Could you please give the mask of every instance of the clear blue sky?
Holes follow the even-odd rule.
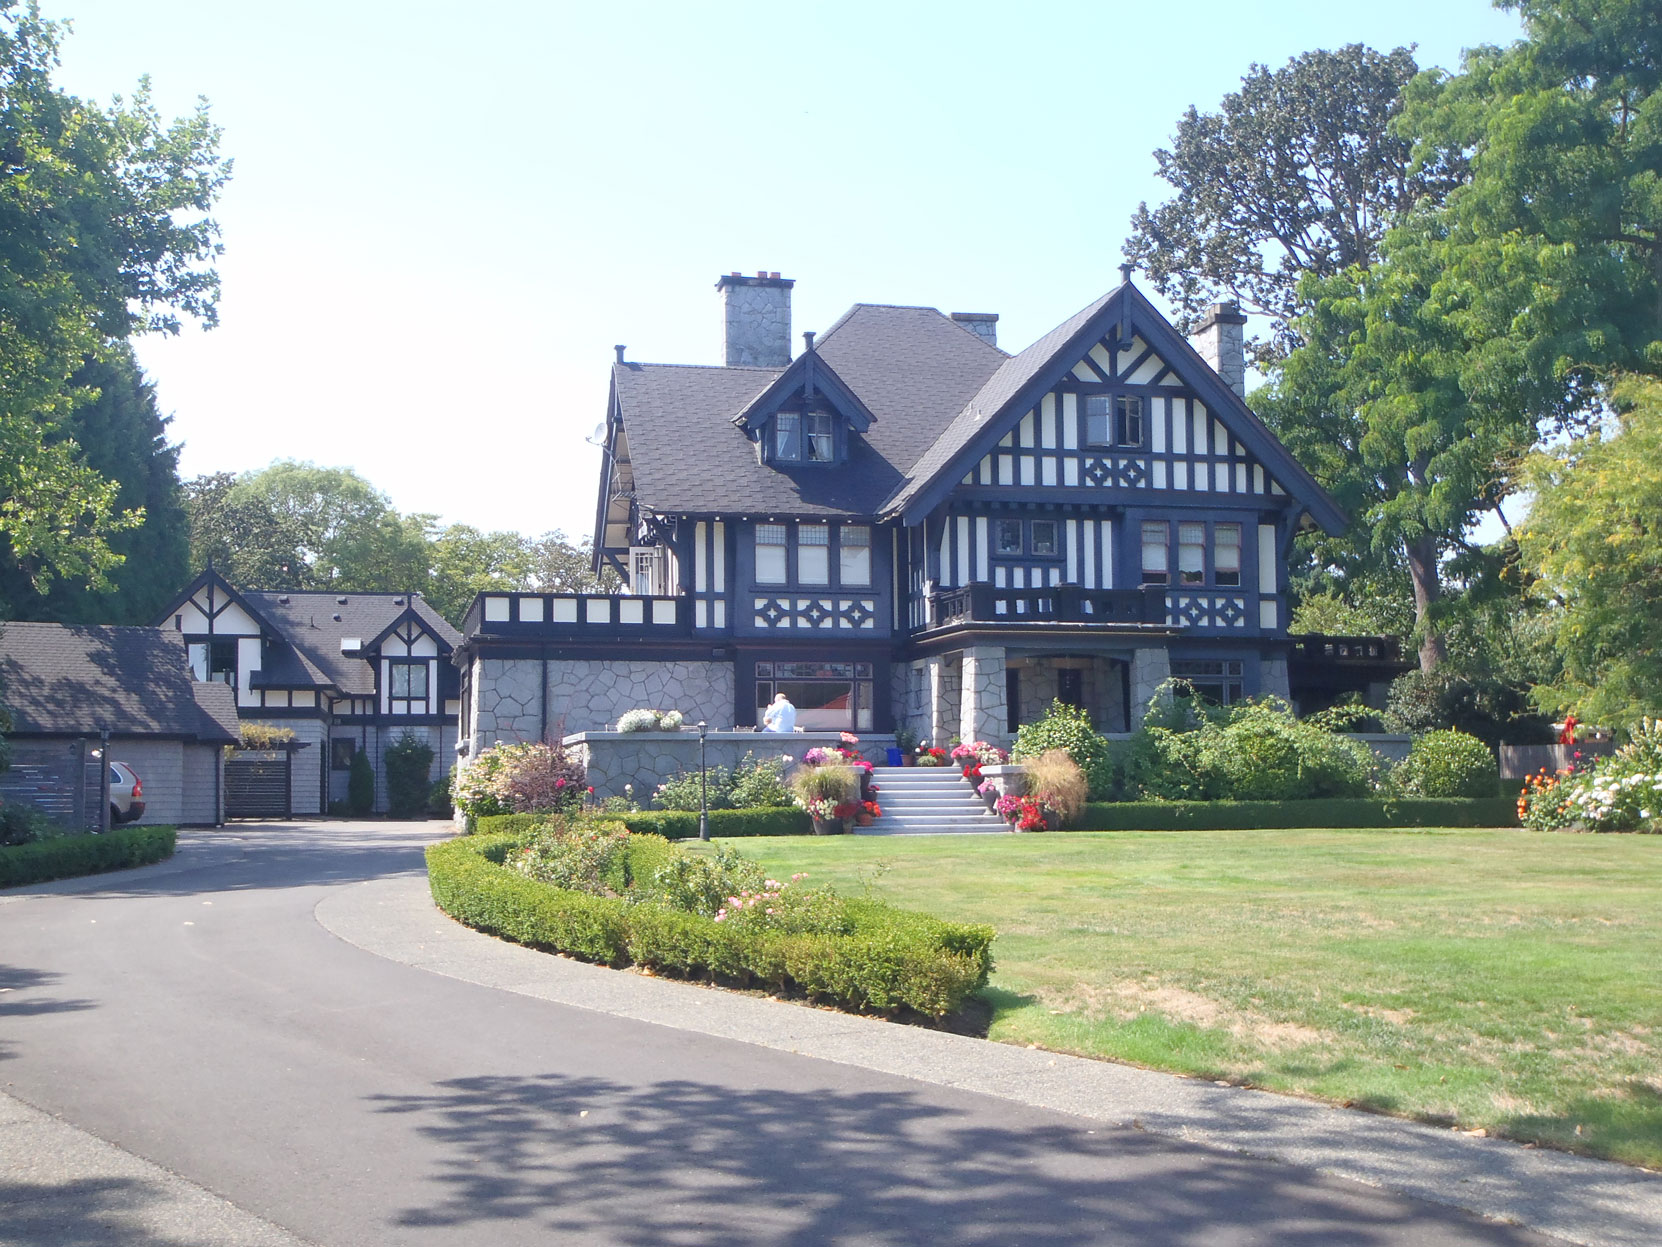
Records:
[[[489,3],[476,6],[368,0],[253,5],[212,0],[42,0],[48,16],[74,18],[59,82],[101,100],[150,74],[163,113],[181,114],[206,95],[236,170],[217,215],[224,229],[222,327],[139,345],[191,474],[257,468],[280,456],[354,468],[409,510],[488,528],[586,533],[592,522],[598,454],[581,440],[603,415],[612,344],[627,343],[632,360],[720,363],[720,273],[771,269],[795,279],[795,330],[824,328],[857,300],[1000,313],[1000,344],[1017,350],[1113,285],[1130,215],[1140,200],[1163,198],[1152,157],[1189,104],[1212,110],[1255,60],[1276,67],[1302,51],[1360,41],[1381,49],[1414,42],[1421,65],[1457,66],[1462,48],[1518,37],[1517,19],[1477,0],[1160,4],[1090,3]]]

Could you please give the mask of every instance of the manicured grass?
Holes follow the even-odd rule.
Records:
[[[1284,1091],[1662,1168],[1662,837],[1487,831],[1276,830],[962,837],[785,839],[736,843],[778,877],[807,870],[811,880],[945,917],[995,926],[991,1037]]]

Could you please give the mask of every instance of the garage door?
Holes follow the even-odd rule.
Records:
[[[227,818],[289,818],[292,812],[292,752],[285,750],[234,750],[225,765],[225,812]]]

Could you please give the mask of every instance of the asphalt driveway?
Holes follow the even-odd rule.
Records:
[[[469,981],[371,952],[322,926],[315,911],[368,880],[407,898],[441,824],[254,824],[185,836],[173,861],[146,869],[0,894],[0,1090],[19,1103],[0,1106],[0,1242],[20,1244],[306,1242],[323,1244],[750,1243],[1526,1244],[1562,1241],[1291,1165],[1208,1148],[1031,1104]]]

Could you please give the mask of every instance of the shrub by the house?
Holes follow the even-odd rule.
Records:
[[[1019,727],[1010,756],[1012,761],[1020,762],[1037,757],[1051,749],[1063,749],[1080,768],[1086,779],[1090,800],[1108,799],[1115,790],[1115,768],[1111,744],[1095,730],[1086,709],[1055,700],[1041,719]]]
[[[0,888],[20,887],[36,883],[146,865],[163,860],[173,855],[176,842],[176,829],[165,826],[134,826],[115,829],[103,834],[60,834],[0,849]]]
[[[540,812],[577,809],[587,794],[586,772],[582,763],[559,745],[530,742],[498,744],[482,751],[456,778],[453,785],[454,804],[470,821],[486,815]]]
[[[370,814],[374,807],[375,785],[374,769],[365,750],[354,750],[349,767],[346,809],[351,816],[361,818]]]
[[[1487,745],[1476,737],[1460,731],[1451,729],[1427,732],[1413,740],[1409,756],[1394,770],[1393,779],[1405,794],[1424,797],[1485,797],[1495,795],[1499,778],[1497,759]]]
[[[405,732],[382,754],[386,774],[389,815],[394,818],[411,818],[426,812],[431,786],[429,778],[434,754],[428,743],[410,732]]]
[[[790,756],[772,756],[759,759],[748,752],[736,767],[730,768],[719,766],[706,767],[703,780],[707,792],[709,809],[744,809],[790,805],[791,797],[782,777]],[[701,780],[699,771],[680,771],[659,784],[653,795],[653,805],[662,810],[695,811],[700,810]]]

